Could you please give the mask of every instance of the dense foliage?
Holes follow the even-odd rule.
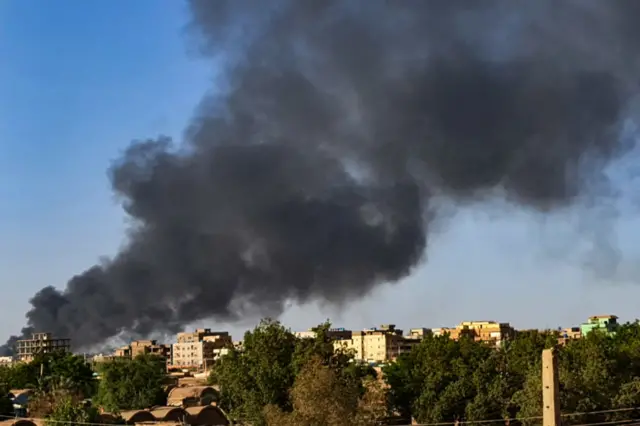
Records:
[[[157,405],[164,405],[166,401],[166,395],[164,389],[164,381],[166,373],[165,361],[161,358],[153,355],[141,355],[131,360],[125,359],[102,363],[99,369],[100,378],[97,392],[93,400],[95,405],[103,407],[106,411],[116,413],[121,410],[142,409]]]
[[[332,341],[327,335],[330,325],[326,323],[316,327],[316,337],[312,339],[299,339],[290,331],[277,322],[265,319],[252,331],[245,333],[242,351],[231,347],[229,352],[214,368],[211,375],[211,382],[221,388],[221,406],[235,418],[244,420],[256,425],[266,424],[264,413],[266,406],[274,407],[284,412],[290,412],[293,408],[290,392],[298,375],[303,371],[308,363],[315,359],[323,365],[331,368],[332,373],[338,376],[341,381],[356,385],[360,393],[364,393],[361,379],[372,371],[351,362],[351,354],[334,351]]]
[[[308,424],[331,426],[346,424],[367,426],[376,424],[383,415],[394,415],[427,423],[463,421],[467,422],[497,420],[496,424],[504,424],[505,419],[517,419],[526,424],[539,424],[542,410],[541,351],[555,346],[558,358],[563,424],[608,423],[640,419],[640,331],[640,323],[622,324],[612,336],[595,330],[583,338],[569,341],[565,346],[558,346],[558,335],[552,332],[522,331],[500,348],[465,337],[455,341],[446,336],[427,336],[410,351],[382,368],[383,377],[377,377],[372,368],[354,361],[352,354],[334,348],[327,323],[317,326],[315,338],[300,339],[278,322],[265,320],[245,335],[243,348],[232,348],[213,368],[210,379],[213,384],[220,386],[220,405],[235,418],[257,426]],[[98,413],[85,404],[85,398],[92,397],[94,406],[116,413],[121,410],[144,408],[165,403],[165,365],[163,359],[150,355],[104,363],[99,366],[100,379],[97,386],[91,370],[81,357],[68,354],[49,354],[36,358],[33,362],[0,368],[0,416],[11,412],[11,407],[6,396],[10,389],[32,388],[37,392],[29,403],[30,414],[47,418],[49,422],[90,422]]]
[[[98,410],[83,401],[83,396],[76,391],[55,385],[49,389],[39,391],[29,400],[29,416],[36,418],[47,418],[46,425],[52,425],[66,423],[72,424],[79,423],[98,422]]]
[[[569,341],[565,346],[558,346],[558,334],[553,332],[522,331],[500,348],[468,338],[455,341],[446,336],[429,336],[396,361],[383,367],[388,413],[425,423],[497,420],[502,425],[506,419],[518,419],[527,424],[539,424],[542,413],[541,352],[546,348],[556,347],[558,356],[563,424],[580,424],[588,422],[606,422],[640,418],[640,410],[631,409],[640,406],[640,324],[632,323],[622,326],[611,336],[595,331],[583,338]],[[211,380],[221,387],[221,403],[234,417],[260,425],[274,423],[283,424],[310,423],[322,425],[341,424],[338,417],[355,423],[365,393],[362,384],[367,372],[366,368],[353,361],[349,353],[335,352],[327,334],[328,324],[320,325],[315,339],[299,339],[277,322],[263,321],[256,329],[246,334],[244,350],[233,350],[218,363],[212,373]],[[320,415],[321,400],[331,406]],[[595,411],[609,411],[601,414],[574,414]],[[358,399],[352,391],[358,387]]]
[[[392,364],[384,368],[385,379],[390,386],[388,398],[391,409],[407,416],[411,415],[420,422],[442,422],[458,420],[475,421],[480,420],[518,418],[537,425],[542,414],[541,350],[557,345],[555,333],[519,332],[517,337],[499,350],[467,338],[454,341],[445,336],[425,338],[421,344]],[[640,407],[640,324],[634,323],[621,326],[615,335],[609,336],[599,332],[591,332],[584,338],[570,341],[557,349],[559,368],[562,412],[566,415],[563,422],[568,424],[640,418],[640,411],[630,410],[591,415],[567,415],[571,413],[601,411]]]
[[[66,424],[70,425],[88,423],[95,423],[99,422],[99,413],[96,408],[86,405],[71,394],[63,394],[56,397],[51,411],[47,417],[46,426],[58,426],[61,424]]]
[[[91,396],[95,389],[95,382],[92,369],[88,366],[83,357],[65,353],[56,352],[36,356],[34,360],[28,363],[20,363],[13,366],[0,366],[0,385],[10,389],[33,389],[46,390],[56,387],[64,386],[68,388],[73,388],[74,392],[80,393],[86,397]]]
[[[379,383],[372,379],[366,381],[364,392],[356,381],[346,379],[335,366],[325,364],[321,358],[317,357],[308,361],[297,375],[290,393],[292,410],[288,412],[274,405],[267,406],[264,411],[266,424],[276,426],[291,426],[306,425],[329,426],[337,425],[366,426],[378,425],[385,416],[386,412],[384,393]]]

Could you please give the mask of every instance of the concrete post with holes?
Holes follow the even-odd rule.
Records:
[[[559,396],[559,384],[557,358],[557,354],[555,349],[545,349],[542,354],[542,383],[543,405],[543,426],[560,426],[561,422]]]

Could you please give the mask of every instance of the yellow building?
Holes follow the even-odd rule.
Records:
[[[464,335],[468,335],[477,341],[481,341],[493,343],[498,347],[500,347],[504,341],[509,339],[515,336],[515,329],[508,323],[501,323],[493,321],[466,321],[460,323],[453,331],[450,336],[455,339],[456,339]]]
[[[352,333],[351,339],[343,339],[334,341],[334,348],[346,350],[353,352],[355,359],[362,361],[374,363],[385,362],[394,360],[402,353],[409,351],[413,345],[419,343],[420,339],[416,338],[405,338],[402,334],[402,330],[396,329],[392,323],[387,325],[383,325],[379,328],[368,329],[361,331],[356,331]]]
[[[515,329],[508,323],[501,323],[493,321],[464,321],[454,328],[445,328],[447,327],[432,329],[431,331],[434,336],[441,336],[447,334],[453,339],[456,340],[462,336],[466,335],[472,338],[476,341],[483,341],[493,343],[498,347],[505,341],[515,336]]]

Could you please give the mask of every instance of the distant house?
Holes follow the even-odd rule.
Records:
[[[588,321],[580,325],[581,336],[585,336],[592,331],[597,329],[602,331],[610,335],[614,334],[619,325],[618,321],[618,317],[614,315],[600,315],[589,317]]]

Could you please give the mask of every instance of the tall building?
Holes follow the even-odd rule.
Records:
[[[171,364],[173,367],[184,368],[206,369],[221,356],[228,352],[229,346],[233,345],[232,339],[228,332],[213,332],[209,329],[198,329],[191,333],[179,333],[177,337],[177,342],[171,346]]]
[[[36,355],[40,354],[56,352],[70,352],[70,339],[64,338],[53,338],[52,333],[33,333],[31,339],[18,340],[16,343],[16,356],[19,361],[30,362]]]
[[[374,363],[388,362],[394,360],[401,354],[410,350],[413,345],[419,343],[420,339],[414,338],[405,338],[402,334],[402,330],[398,329],[392,324],[387,324],[377,328],[368,329],[352,332],[351,339],[342,339],[334,341],[334,348],[352,351],[356,360]]]
[[[586,336],[590,332],[596,329],[600,330],[608,334],[614,334],[619,325],[617,321],[618,317],[614,315],[598,315],[596,316],[592,316],[588,318],[587,322],[580,325],[580,329],[582,336]]]

